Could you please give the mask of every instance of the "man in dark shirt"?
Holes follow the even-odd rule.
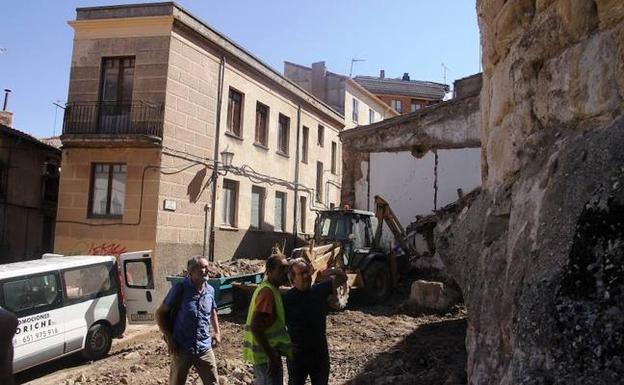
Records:
[[[192,257],[188,262],[187,269],[189,275],[183,281],[172,288],[157,311],[157,322],[160,329],[163,333],[171,356],[170,379],[170,385],[184,385],[190,366],[195,367],[204,385],[218,385],[217,364],[211,347],[221,340],[213,289],[206,281],[208,270],[208,262],[205,257]],[[171,331],[168,318],[172,309],[174,309],[173,329]]]
[[[283,300],[286,318],[286,322],[293,346],[293,357],[287,361],[289,380],[289,385],[303,385],[309,375],[312,385],[326,385],[328,382],[330,362],[326,336],[326,318],[328,311],[327,299],[335,290],[335,289],[346,282],[346,276],[342,270],[334,269],[325,270],[322,275],[322,282],[311,285],[311,267],[302,259],[297,259],[291,262],[289,273],[289,277],[294,287],[285,294]]]

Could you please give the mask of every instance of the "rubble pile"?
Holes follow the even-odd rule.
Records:
[[[215,278],[226,277],[243,274],[249,274],[263,272],[266,260],[256,259],[235,259],[231,260],[218,262],[209,262],[208,271],[209,278]],[[184,270],[177,275],[180,276],[186,276],[188,271]]]

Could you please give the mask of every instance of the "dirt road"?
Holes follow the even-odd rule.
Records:
[[[443,384],[448,385],[465,383],[465,370],[466,354],[464,346],[466,322],[463,310],[444,316],[426,316],[414,317],[401,313],[398,306],[390,306],[360,307],[328,315],[327,331],[332,365],[330,379],[330,384]],[[116,342],[109,356],[96,362],[85,362],[76,357],[67,358],[23,373],[16,379],[20,382],[36,385],[60,384],[69,385],[99,384],[150,385],[167,383],[169,363],[164,343],[155,327],[149,327]],[[221,346],[215,350],[217,356],[221,383],[231,385],[252,384],[252,368],[241,359],[241,348],[243,336],[243,317],[239,314],[220,317],[223,339]],[[202,384],[195,373],[190,374],[187,384]]]

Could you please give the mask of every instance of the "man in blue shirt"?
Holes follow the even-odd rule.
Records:
[[[326,333],[326,317],[328,313],[327,299],[338,287],[346,282],[346,276],[341,269],[326,269],[321,274],[321,282],[312,285],[311,272],[310,266],[302,258],[291,261],[289,272],[289,277],[293,286],[283,297],[287,328],[292,342],[292,358],[287,360],[289,379],[289,385],[303,385],[309,375],[312,385],[327,385],[328,381],[330,364]]]
[[[214,290],[206,281],[208,270],[208,262],[204,256],[190,258],[187,264],[188,277],[171,288],[156,314],[158,326],[163,334],[171,356],[170,377],[170,385],[184,385],[191,365],[195,367],[204,385],[218,385],[218,380],[216,360],[212,348],[221,341],[217,311],[214,296]]]

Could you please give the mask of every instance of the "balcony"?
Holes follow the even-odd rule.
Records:
[[[143,137],[160,142],[162,138],[163,122],[163,104],[152,104],[140,101],[126,103],[106,102],[84,102],[68,103],[64,112],[63,133],[62,139],[64,146],[67,141],[75,142],[77,140],[83,141],[87,139],[94,140],[136,139]]]

